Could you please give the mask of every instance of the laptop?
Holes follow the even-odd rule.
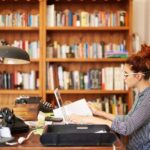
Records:
[[[54,91],[54,93],[58,107],[59,108],[60,108],[62,115],[63,120],[65,124],[69,124],[68,123],[67,119],[68,120],[67,118],[67,114],[64,107],[63,103],[62,98],[58,89],[57,87]]]
[[[55,89],[54,92],[54,94],[56,98],[56,103],[57,101],[58,108],[53,110],[55,116],[60,117],[64,120],[65,123],[67,123],[68,117],[68,115],[74,114],[84,116],[93,116],[93,114],[87,103],[87,101],[83,98],[75,101],[71,103],[64,106],[63,103],[63,101],[60,94],[58,89]]]

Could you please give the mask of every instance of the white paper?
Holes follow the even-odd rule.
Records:
[[[89,107],[85,99],[80,99],[82,100],[78,100],[74,102],[73,102],[70,104],[64,106],[65,111],[67,116],[72,115],[70,114],[75,114],[85,116],[92,116],[92,112]],[[62,114],[61,108],[58,108],[53,110],[55,118],[56,117],[63,117]]]

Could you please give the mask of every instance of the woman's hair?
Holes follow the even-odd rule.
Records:
[[[149,79],[150,75],[150,46],[144,45],[143,44],[141,50],[137,53],[132,55],[127,59],[126,64],[129,64],[131,66],[131,70],[136,73],[138,72],[142,72],[144,75],[144,79]]]

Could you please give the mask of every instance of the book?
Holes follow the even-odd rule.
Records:
[[[88,20],[89,16],[89,13],[85,11],[81,11],[81,16],[80,14],[81,18],[81,25],[82,27],[86,27],[89,26],[89,21],[88,23],[89,18]]]
[[[47,8],[47,26],[51,27],[55,26],[55,16],[56,18],[55,6],[53,3],[52,5],[48,5]]]

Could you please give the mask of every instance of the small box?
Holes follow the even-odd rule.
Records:
[[[14,108],[13,107],[14,114],[18,117],[22,118],[24,120],[32,121],[33,120],[37,120],[37,116],[39,111],[39,104],[16,104]]]

